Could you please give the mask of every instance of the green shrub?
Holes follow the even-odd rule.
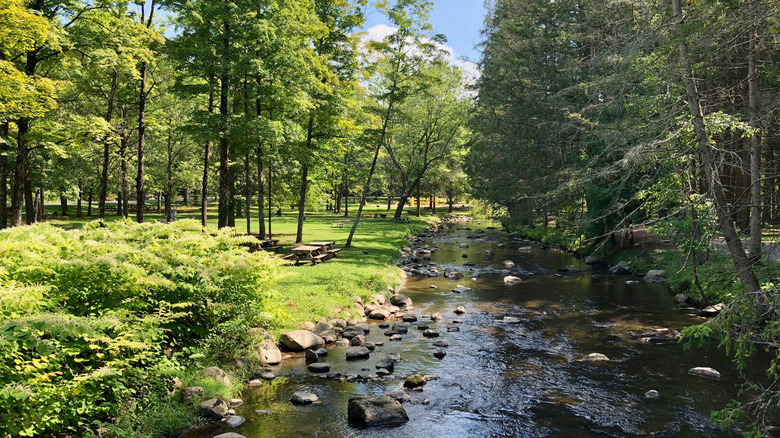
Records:
[[[201,356],[201,344],[221,345],[224,352],[243,348],[237,335],[259,321],[266,313],[273,283],[279,275],[278,262],[264,252],[251,253],[239,244],[251,238],[235,236],[228,231],[206,234],[197,222],[183,221],[170,224],[135,224],[128,221],[109,224],[94,222],[79,230],[67,231],[44,225],[0,231],[0,409],[0,436],[88,435],[99,427],[118,428],[113,422],[130,423],[139,409],[132,400],[138,400],[144,410],[160,408],[160,423],[168,424],[147,436],[168,433],[182,424],[173,420],[181,409],[165,399],[166,389],[152,383],[184,370],[178,363],[189,363]]]

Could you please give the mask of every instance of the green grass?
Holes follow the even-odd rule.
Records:
[[[364,299],[375,293],[385,291],[387,286],[395,286],[400,280],[399,271],[393,266],[407,235],[415,234],[436,219],[428,210],[422,210],[423,217],[409,216],[409,223],[396,223],[391,219],[363,218],[354,236],[351,248],[344,248],[338,257],[317,265],[283,266],[284,277],[275,284],[274,302],[270,306],[274,314],[269,320],[269,331],[276,336],[287,330],[300,328],[300,324],[305,321],[316,322],[322,318],[355,317],[352,297],[359,296]],[[337,248],[343,248],[350,232],[351,222],[338,227],[338,221],[353,219],[357,211],[357,204],[349,204],[350,217],[326,211],[306,212],[304,225],[303,242],[334,241]],[[272,215],[271,222],[272,238],[280,240],[280,255],[287,254],[295,245],[298,214],[297,210],[284,209],[281,216]],[[70,227],[79,227],[95,219],[70,217],[50,219],[46,222],[57,226]],[[388,212],[384,201],[368,202],[364,209],[364,215],[385,214],[391,217],[395,207]],[[178,206],[178,220],[188,219],[201,220],[199,208]],[[217,229],[216,205],[209,204],[209,229]],[[236,218],[236,231],[246,233],[246,218]],[[164,215],[146,212],[145,217],[148,222],[164,220]],[[254,208],[251,217],[252,233],[257,234],[257,209]],[[114,221],[122,218],[114,214],[108,214],[105,220]],[[53,211],[57,207],[46,207]],[[439,212],[447,212],[445,207]],[[266,218],[266,231],[269,226]]]

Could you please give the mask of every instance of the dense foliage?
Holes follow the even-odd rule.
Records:
[[[231,331],[237,324],[245,328],[269,322],[273,309],[267,303],[272,294],[271,286],[279,275],[278,263],[263,252],[251,253],[239,244],[246,240],[227,231],[211,234],[203,233],[198,223],[185,221],[170,225],[95,222],[82,229],[67,231],[44,225],[3,231],[0,238],[0,354],[0,435],[21,436],[86,433],[117,415],[151,376],[157,381],[192,361],[202,340]]]

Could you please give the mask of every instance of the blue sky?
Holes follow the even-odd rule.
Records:
[[[434,0],[434,8],[430,20],[435,32],[446,35],[448,39],[448,45],[452,47],[454,54],[456,58],[464,57],[473,62],[478,62],[480,56],[475,47],[480,42],[480,31],[482,27],[485,13],[484,0]],[[375,26],[389,24],[383,15],[374,10],[368,13],[365,29],[368,30]]]

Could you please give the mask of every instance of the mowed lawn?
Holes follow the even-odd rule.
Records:
[[[282,266],[283,276],[277,283],[268,307],[275,314],[267,320],[277,321],[277,326],[268,328],[275,334],[297,327],[304,321],[316,321],[323,317],[354,317],[352,302],[352,297],[359,296],[364,299],[400,282],[400,274],[394,264],[407,235],[415,234],[436,219],[427,209],[420,218],[410,214],[404,214],[409,223],[396,223],[391,219],[394,208],[387,212],[386,201],[366,204],[364,215],[387,214],[388,218],[362,218],[350,248],[344,248],[336,258],[314,265],[308,263],[297,266],[287,265]],[[336,248],[343,248],[351,228],[351,223],[338,222],[353,218],[357,211],[357,205],[350,204],[350,217],[325,211],[306,212],[303,233],[303,242],[334,241]],[[279,255],[289,254],[295,243],[298,213],[288,208],[282,211],[281,216],[273,215],[271,227],[273,239],[280,239]],[[47,221],[55,226],[78,227],[97,218],[75,219],[75,208],[71,207],[72,218],[54,218]],[[187,207],[177,206],[177,220],[192,219],[200,222],[201,218],[198,206]],[[209,206],[209,229],[216,229],[216,204]],[[236,231],[246,233],[246,218],[236,218]],[[165,215],[146,212],[145,217],[146,221],[162,221]],[[257,210],[253,209],[251,221],[253,234],[257,233]],[[113,212],[105,218],[110,221],[122,219]],[[47,211],[56,211],[56,207],[47,207]],[[446,207],[439,212],[446,213]]]

